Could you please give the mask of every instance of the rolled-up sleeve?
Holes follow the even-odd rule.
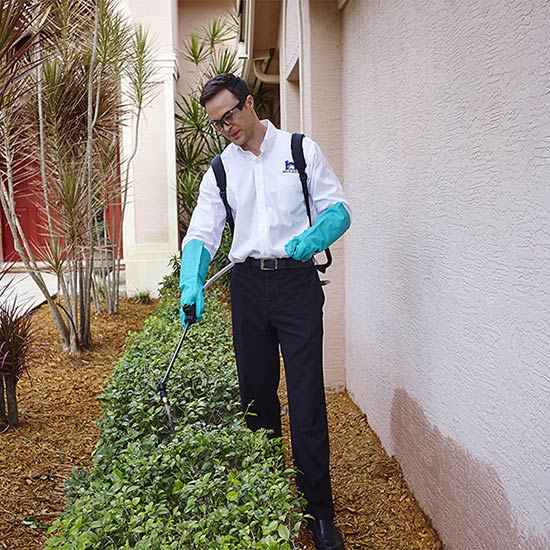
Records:
[[[197,204],[193,212],[188,229],[182,243],[182,249],[188,241],[195,239],[201,240],[213,258],[219,248],[226,218],[226,212],[216,182],[212,167],[205,174],[201,182]]]
[[[306,171],[308,176],[308,185],[312,207],[313,222],[319,214],[328,208],[339,202],[343,203],[351,218],[351,209],[347,200],[340,182],[318,145],[310,139],[304,138],[304,153],[307,165]]]

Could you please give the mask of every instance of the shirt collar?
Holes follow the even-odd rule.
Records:
[[[264,139],[261,145],[260,150],[262,154],[268,152],[274,144],[276,137],[276,128],[267,118],[261,121],[267,129]]]
[[[260,146],[260,154],[258,158],[269,151],[271,149],[276,138],[276,127],[268,119],[264,119],[259,121],[265,126],[267,130],[263,140]],[[251,155],[255,158],[257,158],[254,154],[249,151],[244,150],[241,146],[238,146],[233,144],[242,155],[247,156]]]

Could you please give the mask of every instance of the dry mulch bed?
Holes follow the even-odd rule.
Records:
[[[64,503],[63,482],[70,475],[71,469],[88,463],[98,435],[96,420],[102,412],[97,397],[111,373],[114,361],[121,355],[128,331],[136,331],[154,308],[122,300],[119,316],[98,315],[93,317],[92,330],[95,347],[94,352],[85,352],[79,357],[70,357],[62,353],[48,310],[43,306],[32,315],[40,344],[33,352],[29,374],[22,379],[18,386],[21,420],[21,426],[0,436],[0,549],[19,550],[36,550],[44,547],[47,528],[62,509]],[[442,546],[430,524],[406,486],[397,461],[386,454],[364,416],[345,393],[327,395],[331,441],[332,477],[336,511],[336,523],[344,534],[347,548],[374,550],[441,550]],[[300,548],[310,550],[314,547],[305,528],[299,543]]]
[[[442,550],[442,545],[428,518],[423,513],[404,480],[399,464],[395,458],[388,456],[376,435],[368,425],[366,417],[351,400],[346,393],[327,394],[327,403],[331,450],[331,476],[335,509],[335,523],[343,534],[347,549],[382,550]],[[314,545],[308,531],[304,528],[300,540],[302,549],[314,550]]]

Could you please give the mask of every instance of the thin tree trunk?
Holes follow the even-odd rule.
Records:
[[[64,351],[71,349],[71,339],[69,330],[62,318],[53,298],[51,296],[44,280],[37,267],[28,245],[22,246],[22,240],[25,244],[25,238],[22,232],[18,232],[18,221],[15,211],[10,209],[10,198],[8,192],[0,178],[0,202],[3,209],[9,227],[13,237],[14,247],[24,264],[27,272],[31,277],[42,293],[50,309],[54,323],[59,333]],[[28,252],[29,256],[25,253]]]
[[[42,100],[42,65],[40,62],[37,66],[37,97],[38,111],[39,133],[39,154],[41,179],[46,211],[48,231],[50,240],[53,244],[54,237],[53,222],[52,220],[51,208],[48,191],[46,173],[45,135],[44,126],[44,120]],[[41,49],[40,44],[37,44],[37,58],[41,60]]]
[[[7,415],[8,425],[16,428],[19,424],[18,408],[17,401],[16,388],[17,382],[16,377],[10,374],[5,374],[4,377],[5,383],[5,387],[7,406]]]
[[[8,424],[7,414],[6,407],[5,399],[4,384],[4,375],[0,373],[0,433],[7,428]]]
[[[81,342],[87,348],[92,347],[91,328],[91,313],[90,309],[91,295],[91,280],[93,271],[94,253],[94,241],[93,226],[94,222],[93,207],[93,171],[92,158],[93,130],[97,117],[94,112],[93,99],[94,92],[93,87],[97,50],[99,26],[99,5],[96,1],[94,15],[94,30],[92,48],[92,54],[90,63],[87,96],[88,101],[87,118],[88,122],[86,150],[87,176],[87,226],[86,233],[88,252],[84,269],[81,273],[82,277],[81,293],[80,326]],[[100,105],[95,105],[98,113]]]
[[[69,298],[70,302],[72,319],[73,319],[76,325],[78,321],[78,302],[77,304],[78,296],[78,259],[76,258],[76,254],[73,254],[73,258],[70,264],[71,266],[70,279],[70,296]]]
[[[100,301],[97,289],[96,279],[92,279],[92,285],[91,290],[92,294],[92,298],[96,315],[99,315],[101,311],[100,306]]]
[[[99,277],[103,285],[103,297],[105,304],[106,311],[111,314],[111,289],[108,280],[109,267],[108,248],[109,244],[108,233],[106,229],[107,220],[106,213],[106,209],[105,206],[102,210],[103,230],[101,233],[101,228],[97,228],[96,234],[99,245],[99,265],[98,269],[99,273]],[[109,198],[107,191],[105,194],[105,202],[109,203]],[[99,302],[96,307],[97,312],[99,313]],[[95,272],[95,265],[94,267],[94,274]]]
[[[114,309],[113,313],[118,313],[120,292],[120,275],[122,250],[123,228],[123,222],[127,205],[129,178],[131,163],[137,154],[138,144],[138,139],[140,127],[140,122],[141,106],[138,106],[137,114],[136,118],[135,135],[134,143],[132,152],[126,163],[124,184],[121,190],[121,215],[118,241],[116,244],[116,252],[114,260],[115,269],[114,270],[113,277],[115,282],[113,290],[114,290],[114,296],[113,303]]]
[[[87,272],[88,267],[82,262],[80,262],[79,269],[79,296],[78,294],[79,299],[80,321],[79,325],[80,329],[80,340],[83,346],[87,349],[92,349],[92,342],[90,328],[90,311],[89,309],[91,293],[91,287],[88,291],[85,287],[86,285],[86,278],[85,271]]]

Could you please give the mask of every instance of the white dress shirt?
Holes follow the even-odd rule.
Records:
[[[262,120],[267,129],[258,157],[232,143],[221,153],[227,179],[227,197],[234,217],[235,229],[229,259],[235,263],[243,262],[247,257],[260,258],[278,258],[287,257],[284,247],[290,239],[308,228],[309,224],[299,175],[292,162],[291,143],[291,133],[277,129],[270,121]],[[211,166],[201,182],[198,200],[182,245],[193,239],[201,240],[213,258],[218,249],[226,219],[226,213]],[[351,212],[339,181],[317,144],[307,137],[302,141],[306,166],[312,221],[325,209],[341,201],[349,212]]]

